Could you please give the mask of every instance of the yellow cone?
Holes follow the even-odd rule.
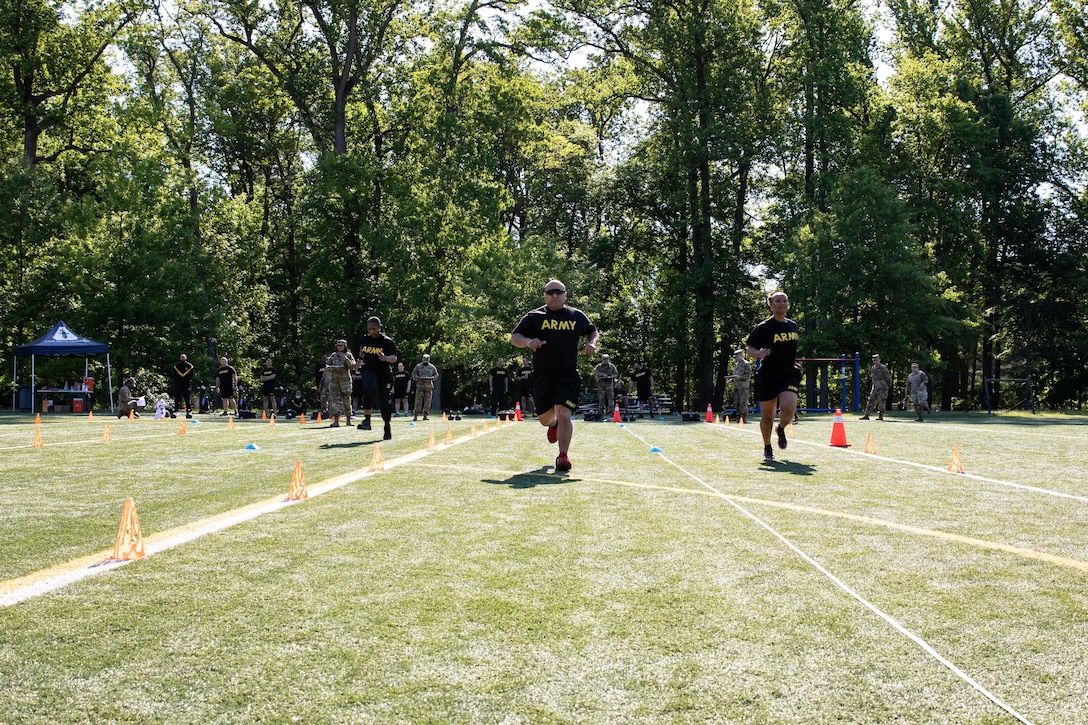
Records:
[[[88,411],[88,421],[93,422],[94,418],[94,416],[93,411]]]
[[[479,435],[478,434],[477,426],[474,422],[471,427],[470,437],[475,438]]]
[[[41,433],[40,426],[36,426],[35,431],[34,437],[32,443],[32,448],[44,448],[44,444]]]
[[[112,435],[108,424],[106,424],[103,431],[102,436],[102,442],[112,442]]]
[[[296,461],[291,484],[288,493],[287,500],[302,500],[308,498],[308,493],[301,461]]]
[[[433,452],[437,450],[436,440],[433,430],[430,434],[427,446],[427,452]]]
[[[796,439],[796,435],[793,423],[788,424],[786,429],[787,433],[787,439]]]
[[[130,560],[143,557],[145,553],[140,526],[133,498],[129,497],[125,499],[120,523],[111,560]]]
[[[962,463],[958,446],[953,445],[952,454],[948,467],[948,472],[959,473],[964,473],[964,469]]]
[[[233,430],[235,429],[233,416],[228,416],[227,425],[227,430]]]
[[[379,445],[375,445],[370,465],[368,471],[373,472],[384,471],[384,467],[381,450]]]
[[[444,441],[444,445],[452,445],[453,441],[452,433],[451,428],[447,427],[445,434]]]
[[[874,439],[871,431],[868,435],[866,443],[864,452],[867,454],[875,454],[876,452]]]
[[[729,426],[730,424],[730,417],[727,415],[724,420],[724,424],[725,426]]]

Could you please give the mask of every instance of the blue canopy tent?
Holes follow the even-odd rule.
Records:
[[[75,333],[62,321],[58,321],[51,331],[32,342],[15,347],[13,378],[15,390],[18,390],[17,378],[18,358],[30,356],[31,360],[31,378],[30,397],[32,408],[36,386],[36,356],[65,356],[85,358],[84,378],[88,377],[88,358],[102,354],[106,355],[110,409],[114,410],[112,378],[108,346],[107,344],[91,340]],[[12,410],[16,408],[15,392],[13,392]]]

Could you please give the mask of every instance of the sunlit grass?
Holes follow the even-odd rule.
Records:
[[[1033,722],[1069,723],[1088,719],[1081,678],[1088,603],[1084,594],[1086,501],[1010,486],[1015,482],[1088,498],[1081,476],[1088,421],[1076,417],[940,416],[923,425],[846,421],[852,449],[830,449],[831,417],[814,415],[795,427],[797,437],[772,467],[761,463],[758,429],[689,423],[577,424],[571,455],[576,468],[566,477],[550,474],[554,451],[535,422],[508,426],[276,512],[0,611],[0,722],[815,722],[1002,723],[1013,719],[848,595],[746,514],[758,518]],[[178,437],[178,421],[111,421],[114,442],[101,442],[101,421],[43,422],[44,450],[29,449],[33,424],[0,421],[1,578],[10,579],[112,546],[123,497],[135,498],[145,536],[287,492],[295,459],[303,461],[309,484],[368,465],[379,433],[245,422],[232,431],[210,418]],[[447,424],[409,425],[397,420],[393,442],[380,443],[386,462],[443,440]],[[966,475],[945,471],[953,444],[960,447]],[[468,436],[472,420],[448,423],[454,437]],[[868,432],[873,432],[877,456],[862,453]]]

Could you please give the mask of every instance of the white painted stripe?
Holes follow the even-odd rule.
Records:
[[[882,619],[896,630],[916,644],[924,651],[997,706],[1025,725],[1030,725],[1029,721],[946,658],[941,655],[930,645],[892,617],[867,600],[774,528],[723,493],[667,457],[663,452],[657,454],[665,462],[713,493],[764,529],[835,584],[840,589]],[[624,430],[649,447],[654,446],[633,431],[629,427]]]

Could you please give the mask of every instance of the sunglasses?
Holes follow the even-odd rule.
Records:
[[[548,289],[544,291],[545,294],[550,295],[561,294],[567,291],[564,289],[552,288],[554,289]]]

